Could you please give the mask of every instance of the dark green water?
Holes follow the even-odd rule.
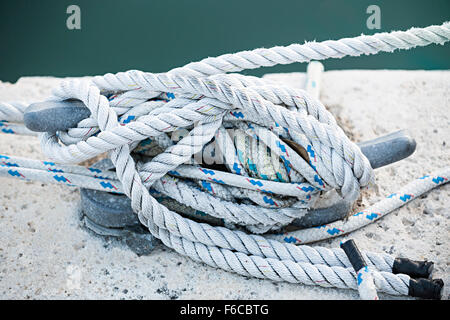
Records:
[[[162,72],[203,58],[241,50],[315,40],[319,41],[376,33],[366,28],[366,7],[376,3],[381,9],[381,31],[400,30],[414,26],[421,27],[450,20],[450,0],[409,1],[403,0],[392,1],[358,0],[297,1],[235,0],[220,1],[194,0],[187,1],[163,0],[148,1],[140,0],[117,1],[95,0],[88,1],[72,0],[48,1],[0,0],[0,80],[13,82],[22,76],[73,76],[92,75],[136,69],[155,72]],[[450,69],[450,44],[443,46],[434,45],[409,51],[324,61],[326,70],[337,69]],[[66,26],[66,7],[76,3],[81,9],[81,30],[68,30]],[[305,71],[305,63],[251,71],[246,74],[260,75],[269,72],[282,72]]]

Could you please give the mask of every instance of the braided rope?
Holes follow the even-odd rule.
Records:
[[[337,188],[345,199],[353,202],[358,197],[360,188],[369,184],[373,177],[371,165],[357,146],[348,139],[333,117],[315,95],[303,90],[280,86],[258,78],[226,73],[273,65],[375,53],[450,41],[450,22],[442,25],[333,41],[316,42],[240,52],[202,60],[162,74],[147,73],[135,70],[95,77],[90,81],[65,81],[53,91],[52,100],[79,99],[90,109],[91,116],[66,132],[45,133],[40,136],[43,151],[53,160],[64,163],[74,163],[86,160],[107,151],[117,173],[101,178],[129,197],[133,208],[142,223],[167,246],[197,261],[241,274],[278,281],[343,288],[356,288],[356,275],[342,250],[291,244],[282,242],[306,243],[348,233],[379,218],[414,198],[403,196],[413,190],[417,196],[449,180],[449,167],[436,175],[424,177],[370,208],[354,215],[346,222],[339,222],[318,228],[296,231],[288,235],[258,235],[193,221],[157,202],[155,191],[197,210],[204,210],[209,214],[246,227],[253,232],[259,233],[277,229],[304,215],[321,192]],[[378,289],[389,294],[408,294],[409,275],[392,274],[393,257],[383,254],[363,253],[374,268],[373,276]],[[187,163],[209,146],[216,152],[221,152],[228,172]],[[94,186],[98,182],[89,170],[73,166],[64,167],[77,183]],[[40,178],[46,164],[17,159],[25,168],[15,168]],[[0,116],[10,120],[20,122],[20,107],[1,103]],[[174,145],[167,136],[179,132],[182,127],[189,132]],[[300,156],[285,139],[294,142],[309,155]],[[133,151],[147,155],[145,162],[136,162],[132,155]],[[9,171],[12,165],[3,165],[0,172]],[[226,128],[238,129],[230,135]]]

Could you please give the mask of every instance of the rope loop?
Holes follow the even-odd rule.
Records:
[[[356,145],[347,138],[332,116],[319,101],[303,90],[278,86],[251,78],[247,79],[240,75],[226,75],[203,77],[145,73],[136,70],[114,75],[109,74],[102,77],[95,77],[92,82],[71,80],[63,83],[53,93],[55,99],[77,99],[83,101],[92,113],[89,121],[84,120],[73,130],[77,130],[76,141],[65,141],[69,146],[61,146],[47,135],[44,150],[61,162],[77,162],[128,144],[135,144],[143,140],[165,136],[181,129],[191,130],[187,136],[168,149],[151,161],[160,177],[182,164],[181,159],[187,161],[214,138],[213,153],[228,148],[226,154],[234,153],[236,159],[215,159],[227,166],[230,173],[239,177],[228,176],[230,180],[242,179],[244,175],[261,179],[255,184],[260,187],[265,184],[262,180],[275,181],[286,184],[305,183],[316,192],[335,188],[341,190],[343,196],[351,201],[356,199],[361,186],[366,186],[372,177],[372,170],[369,162]],[[281,196],[297,195],[291,191]],[[145,170],[151,170],[150,164],[145,164]],[[122,92],[124,86],[133,88]],[[183,157],[175,152],[184,152]],[[234,143],[234,152],[230,148]],[[158,161],[163,159],[164,165]],[[65,135],[70,135],[71,129]]]

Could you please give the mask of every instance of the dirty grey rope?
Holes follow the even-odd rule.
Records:
[[[375,206],[353,216],[349,220],[318,228],[301,230],[289,235],[258,235],[193,221],[163,206],[148,191],[152,188],[194,208],[206,209],[208,213],[243,226],[256,233],[279,229],[306,213],[321,192],[336,189],[347,200],[356,201],[360,189],[372,181],[373,173],[369,162],[356,145],[348,139],[333,117],[318,99],[303,90],[280,86],[258,78],[226,73],[273,65],[375,53],[450,41],[450,22],[442,25],[318,43],[312,42],[268,49],[259,49],[205,59],[162,74],[147,73],[135,70],[95,77],[90,81],[66,81],[54,90],[52,100],[79,99],[89,108],[92,115],[67,132],[45,133],[40,136],[43,152],[53,160],[63,163],[77,163],[108,152],[116,170],[115,176],[108,177],[130,198],[133,209],[143,224],[168,247],[197,261],[244,275],[281,281],[342,288],[357,288],[356,274],[342,250],[283,243],[276,240],[301,244],[345,234],[375,220],[434,187],[449,181],[449,167],[432,176],[426,176]],[[364,253],[369,264],[374,266],[373,277],[378,290],[391,294],[408,295],[410,276],[392,273],[393,258],[388,255]],[[222,152],[228,172],[191,163],[193,157],[209,146],[216,152]],[[145,141],[151,144],[153,139],[160,148],[160,152],[136,162],[131,153],[142,149]],[[181,127],[187,131],[176,144],[170,143],[167,134],[178,132]],[[19,117],[10,105],[0,104],[0,115]],[[230,134],[226,129],[235,129]]]

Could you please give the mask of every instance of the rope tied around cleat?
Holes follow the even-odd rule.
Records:
[[[260,78],[228,73],[276,65],[378,53],[437,43],[442,44],[450,40],[450,22],[442,25],[317,43],[313,42],[229,54],[192,63],[165,73],[156,74],[134,70],[94,77],[90,80],[67,80],[56,87],[49,101],[79,100],[90,110],[90,116],[68,130],[40,133],[40,140],[43,151],[53,161],[66,164],[64,172],[81,181],[97,178],[90,170],[70,165],[91,159],[107,152],[116,172],[104,175],[106,186],[116,186],[131,199],[131,204],[141,223],[168,247],[199,262],[246,276],[320,286],[357,289],[358,273],[343,250],[307,246],[303,244],[346,234],[372,222],[435,187],[449,181],[450,167],[415,181],[371,207],[350,217],[324,226],[283,233],[278,233],[293,221],[306,215],[321,193],[335,189],[346,201],[355,202],[361,189],[373,182],[373,170],[369,161],[358,146],[350,140],[316,96],[308,91],[284,86]],[[377,290],[396,295],[414,294],[423,297],[438,297],[435,287],[421,291],[410,275],[392,272],[398,260],[389,255],[361,252]],[[227,227],[213,225],[191,219],[159,202],[160,194],[186,206],[223,220]],[[22,121],[26,106],[12,103],[0,103],[0,115],[4,120]],[[41,164],[17,158],[17,167],[29,168],[38,177]],[[363,291],[360,297],[376,297],[376,293]],[[17,170],[9,165],[4,165],[4,170]]]

